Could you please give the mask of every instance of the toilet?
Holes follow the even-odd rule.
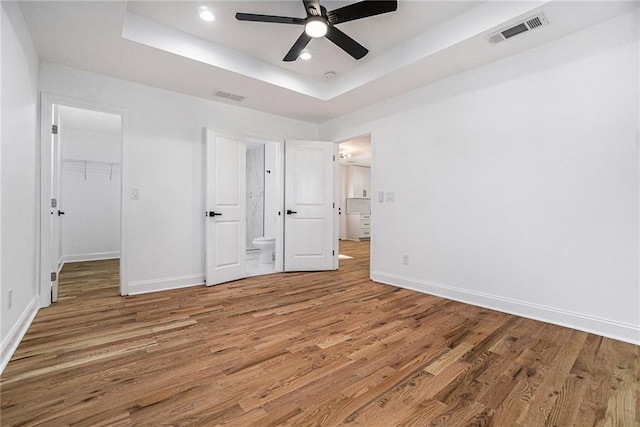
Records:
[[[275,247],[275,237],[260,237],[253,239],[252,244],[260,250],[259,263],[261,264],[265,264],[273,262],[273,255]]]

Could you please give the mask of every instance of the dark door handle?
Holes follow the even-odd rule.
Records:
[[[60,210],[58,210],[57,213],[58,216],[65,215],[65,212]]]
[[[288,210],[286,211],[287,215],[296,214],[297,214],[297,211]]]
[[[216,216],[222,216],[222,213],[217,213],[213,211],[208,211],[210,212],[207,212],[205,216],[213,217]]]

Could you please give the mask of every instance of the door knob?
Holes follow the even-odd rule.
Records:
[[[296,214],[297,214],[297,211],[288,210],[286,211],[287,215]]]
[[[205,216],[213,217],[216,216],[222,216],[222,213],[217,213],[213,211],[208,211],[210,212],[207,212]]]
[[[58,216],[64,215],[65,213],[64,211],[58,210],[57,213]]]

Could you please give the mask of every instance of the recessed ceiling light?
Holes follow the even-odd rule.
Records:
[[[211,22],[215,20],[215,16],[212,11],[208,9],[209,8],[203,6],[203,7],[198,8],[198,14],[201,19],[208,22]]]
[[[304,51],[299,55],[300,59],[305,60],[309,60],[314,56],[308,51]]]

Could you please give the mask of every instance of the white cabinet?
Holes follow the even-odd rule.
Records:
[[[371,216],[367,214],[348,214],[347,217],[347,235],[348,239],[353,240],[359,240],[366,239],[370,238]]]
[[[367,167],[357,166],[349,166],[347,174],[347,198],[369,198],[371,193],[371,169]]]

